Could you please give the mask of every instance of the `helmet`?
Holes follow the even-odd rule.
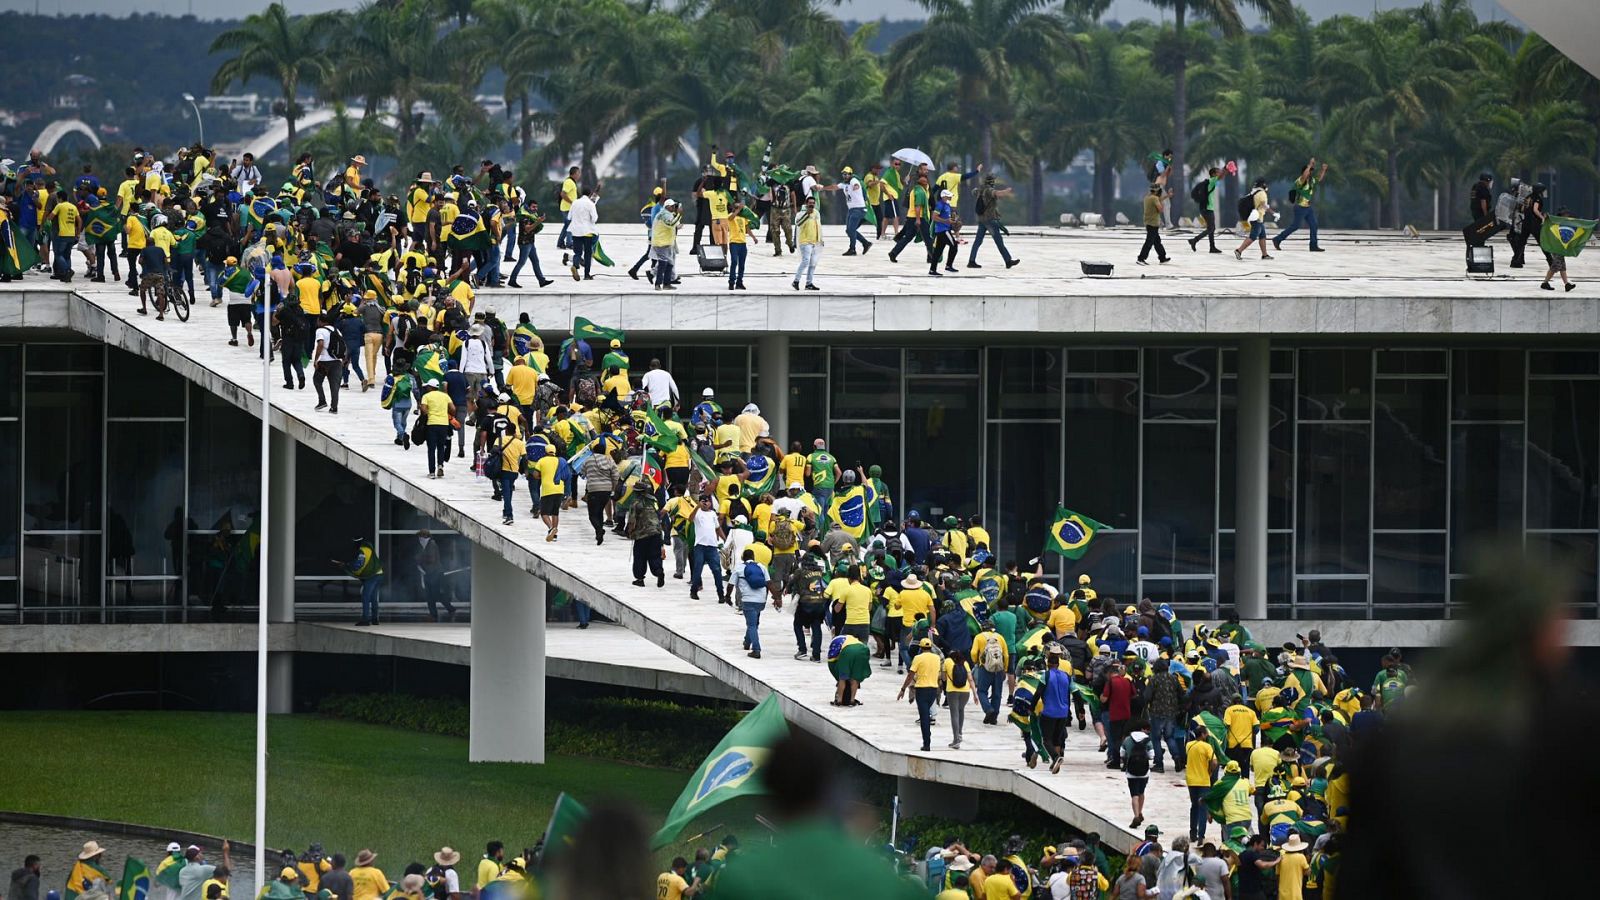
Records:
[[[856,473],[852,470],[847,470],[843,472],[842,471],[840,479],[841,483],[847,485],[853,485],[856,481]]]

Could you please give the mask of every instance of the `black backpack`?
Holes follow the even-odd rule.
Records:
[[[1238,218],[1242,222],[1247,222],[1254,207],[1254,190],[1241,197],[1238,202],[1237,207]]]
[[[1126,776],[1141,777],[1148,775],[1150,768],[1150,737],[1139,740],[1135,740],[1124,761],[1124,772]]]
[[[951,686],[957,689],[966,688],[969,680],[967,668],[965,661],[958,658],[953,657],[954,661],[951,674],[950,682]]]
[[[349,350],[348,345],[341,331],[336,324],[329,324],[327,327],[330,335],[327,349],[328,353],[336,359],[342,361],[347,359]]]
[[[1202,209],[1206,209],[1208,204],[1210,188],[1209,179],[1204,178],[1194,184],[1191,190],[1190,196],[1194,203]]]

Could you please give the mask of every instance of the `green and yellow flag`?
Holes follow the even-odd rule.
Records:
[[[97,881],[109,884],[109,876],[91,861],[78,860],[73,866],[69,874],[63,893],[64,900],[73,900],[81,894],[89,890]]]
[[[1539,232],[1539,243],[1542,250],[1553,255],[1566,256],[1577,256],[1600,224],[1600,220],[1587,220],[1564,216],[1548,216]]]
[[[1049,530],[1044,549],[1070,559],[1080,559],[1087,551],[1089,544],[1098,532],[1109,528],[1097,521],[1059,505]]]
[[[153,881],[152,874],[146,864],[136,858],[128,857],[125,862],[124,869],[118,893],[118,900],[147,900]]]
[[[665,823],[652,840],[652,849],[659,849],[675,841],[686,825],[696,817],[730,799],[765,792],[757,776],[765,764],[772,746],[789,733],[776,694],[770,694],[731,729],[690,778],[688,784],[669,812]]]
[[[651,432],[641,433],[641,439],[650,446],[664,453],[669,453],[677,449],[680,443],[680,439],[677,432],[669,427],[653,407],[648,407],[643,411],[645,420]]]
[[[179,874],[186,862],[182,852],[169,854],[160,861],[154,874],[154,880],[175,890],[180,887]]]
[[[542,843],[542,849],[539,863],[540,867],[547,867],[565,851],[572,846],[577,829],[588,817],[587,809],[567,793],[563,792],[557,797]]]
[[[122,218],[112,203],[91,196],[84,202],[87,207],[84,218],[84,232],[87,242],[97,245],[108,245],[113,243],[122,226]]]
[[[576,316],[574,320],[572,331],[573,336],[580,339],[616,340],[623,341],[626,337],[625,331],[597,325],[583,316]]]

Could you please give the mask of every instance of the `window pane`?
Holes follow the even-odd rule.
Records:
[[[1593,351],[1535,350],[1528,353],[1528,370],[1531,375],[1591,375],[1600,374],[1600,357]]]
[[[21,449],[20,444],[21,424],[15,421],[0,422],[0,577],[15,577],[18,571],[19,511],[21,481],[20,472]],[[7,595],[7,599],[0,602],[14,602],[15,588],[0,584],[0,595]]]
[[[1550,563],[1563,567],[1570,579],[1572,591],[1572,601],[1580,618],[1595,618],[1600,612],[1596,607],[1596,536],[1592,534],[1544,534],[1530,533],[1527,537],[1528,557],[1533,561]]]
[[[1442,618],[1446,587],[1445,534],[1374,534],[1373,539],[1373,571],[1372,588],[1375,619]]]
[[[1382,375],[1444,375],[1447,371],[1447,356],[1445,350],[1396,350],[1382,349],[1377,351],[1376,362],[1377,374]]]
[[[1600,424],[1596,418],[1600,405],[1600,383],[1590,381],[1529,380],[1528,388],[1527,528],[1596,528],[1596,456],[1600,451]]]
[[[835,348],[832,352],[832,419],[898,419],[900,415],[900,351],[896,349],[862,348]]]
[[[102,376],[27,376],[26,462],[23,480],[24,490],[25,528],[32,530],[97,530],[100,526],[101,478],[103,427]]]
[[[895,496],[904,496],[900,458],[900,439],[901,425],[898,421],[887,423],[837,423],[832,426],[829,448],[843,468],[853,468],[858,464],[865,468],[875,464],[882,466],[886,480]],[[932,514],[929,509],[920,509],[924,514]],[[958,510],[945,510],[953,514]]]
[[[1291,597],[1292,569],[1290,556],[1292,535],[1285,533],[1270,533],[1267,539],[1267,599],[1270,618],[1287,618]],[[1226,616],[1236,610],[1237,536],[1232,531],[1218,534],[1218,616]],[[1282,608],[1282,615],[1273,615],[1274,608]]]
[[[812,374],[825,375],[827,371],[828,349],[823,346],[804,346],[792,345],[790,349],[790,375]]]
[[[749,348],[745,345],[711,346],[673,345],[671,349],[669,368],[679,388],[683,409],[693,408],[705,387],[711,387],[725,410],[738,410],[752,397],[748,382],[750,370]]]
[[[791,443],[798,441],[805,448],[809,448],[814,439],[825,435],[827,418],[827,379],[819,377],[792,377],[789,382],[790,390],[788,417],[789,435]]]
[[[1137,567],[1138,535],[1133,532],[1100,532],[1090,543],[1084,556],[1077,561],[1062,559],[1064,567],[1064,583],[1069,590],[1076,587],[1079,574],[1090,574],[1099,597],[1131,600],[1137,595],[1138,579]],[[1025,561],[1038,551],[1023,547],[1017,556],[1026,569]]]
[[[416,535],[386,535],[380,540],[379,552],[387,573],[380,603],[426,603],[429,588],[423,580],[418,567],[421,544]],[[446,598],[460,610],[471,600],[471,543],[460,535],[432,535],[438,544],[444,576],[436,587],[436,602]]]
[[[1443,380],[1379,379],[1376,383],[1374,482],[1374,527],[1388,529],[1442,529],[1446,526],[1447,468],[1447,384]]]
[[[31,343],[26,345],[26,370],[30,372],[93,372],[98,373],[103,371],[105,346],[100,344],[59,344]]]
[[[106,588],[107,621],[117,623],[160,623],[181,621],[181,582],[178,578],[155,579],[107,579]]]
[[[1172,580],[1147,578],[1143,581],[1141,596],[1150,598],[1158,607],[1164,603],[1170,604],[1179,618],[1190,621],[1201,618],[1215,618],[1215,610],[1213,594],[1213,582],[1208,579],[1184,579]]]
[[[1454,574],[1470,571],[1470,553],[1475,544],[1520,531],[1523,475],[1522,425],[1454,425],[1451,453],[1451,569]]]
[[[1299,580],[1297,584],[1297,616],[1301,618],[1352,619],[1367,619],[1367,602],[1368,586],[1365,579],[1330,579],[1326,580]]]
[[[101,548],[99,535],[54,535],[25,535],[21,571],[23,619],[24,624],[99,623],[101,619]]]
[[[907,381],[906,445],[904,502],[901,508],[929,509],[938,506],[964,516],[979,512],[979,480],[973,476],[982,453],[983,427],[977,378],[917,379]],[[896,461],[877,460],[884,468],[884,479],[894,485],[899,477]]]
[[[214,533],[191,534],[188,543],[188,565],[189,621],[224,622],[244,618],[235,610],[256,606],[259,593],[259,549],[243,529],[225,528]]]
[[[1215,537],[1215,425],[1208,424],[1145,425],[1144,483],[1143,508],[1140,523],[1143,574],[1213,574],[1213,544]]]
[[[1133,348],[1113,349],[1074,349],[1068,351],[1068,374],[1096,374],[1137,375],[1139,370],[1139,351]]]
[[[1045,543],[1046,530],[1051,522],[1059,493],[1058,476],[1060,461],[1060,426],[1053,423],[1013,423],[988,425],[989,435],[986,521],[1001,560],[1017,559],[1024,562],[1040,553]],[[1090,545],[1092,551],[1098,540]]]
[[[1061,362],[1064,351],[1057,349],[996,347],[988,350],[988,364],[989,418],[1060,419]]]
[[[1362,424],[1301,424],[1300,429],[1298,487],[1298,571],[1303,574],[1346,574],[1367,572],[1368,561],[1369,426]]]
[[[260,473],[260,420],[195,385],[191,391],[189,434],[189,517],[200,530],[218,530],[223,522],[231,522],[235,529],[242,531],[255,521],[259,513]]]
[[[1132,529],[1138,528],[1139,428],[1138,384],[1135,378],[1072,378],[1066,384],[1068,454],[1064,495],[1069,506],[1115,528]]]
[[[22,388],[23,382],[21,377],[22,347],[18,345],[0,345],[0,417],[11,417],[20,415],[22,404]]]
[[[387,492],[382,492],[382,514],[380,526],[382,530],[391,530],[412,532],[425,528],[435,532],[450,531],[445,524],[423,513],[407,502]],[[517,497],[524,497],[524,486],[519,484]]]
[[[935,347],[931,348],[910,348],[906,350],[906,375],[926,374],[979,375],[981,350],[975,347]]]
[[[1300,349],[1299,354],[1299,371],[1300,419],[1305,420],[1367,420],[1370,413],[1371,367],[1371,352],[1364,349]]]
[[[108,473],[105,540],[108,575],[180,575],[183,570],[183,553],[187,532],[196,526],[184,515],[184,425],[180,422],[112,422],[107,425],[106,465]]]
[[[107,414],[112,417],[180,417],[184,415],[186,380],[175,372],[159,364],[116,348],[108,348],[108,399]]]
[[[298,576],[343,574],[340,565],[335,559],[344,560],[357,539],[373,539],[375,527],[374,485],[310,449],[301,446],[296,452],[296,554],[295,571]]]
[[[1521,420],[1523,404],[1523,352],[1518,350],[1462,349],[1453,351],[1451,371],[1452,391],[1452,418],[1458,420]]]
[[[1195,419],[1210,420],[1216,418],[1218,397],[1217,376],[1218,353],[1215,347],[1196,348],[1150,348],[1145,350],[1144,391],[1145,417],[1155,419]]]
[[[1294,459],[1294,385],[1291,379],[1276,378],[1269,381],[1268,528],[1287,529],[1292,528]],[[1237,383],[1235,379],[1223,379],[1222,386],[1220,449],[1218,472],[1219,529],[1236,528],[1235,516],[1237,497]]]

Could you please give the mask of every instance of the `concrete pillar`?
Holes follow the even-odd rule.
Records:
[[[907,776],[898,776],[897,781],[897,792],[899,799],[901,817],[918,816],[934,816],[966,822],[974,821],[978,813],[979,793],[977,789],[923,780]]]
[[[296,463],[297,441],[284,431],[274,429],[270,436],[270,466],[271,496],[264,501],[268,504],[268,532],[267,555],[261,563],[268,567],[268,621],[275,624],[292,624],[295,620],[294,589],[294,570],[296,523]],[[285,714],[293,712],[293,678],[294,656],[293,652],[268,652],[268,713]]]
[[[1241,619],[1265,619],[1267,607],[1268,472],[1270,409],[1270,340],[1265,337],[1249,337],[1241,340],[1238,348],[1236,466],[1235,605]]]
[[[769,423],[773,440],[781,447],[787,449],[789,436],[788,430],[789,386],[789,336],[785,334],[762,335],[757,344],[758,400],[763,416]]]
[[[474,544],[472,566],[469,738],[469,761],[543,763],[545,754],[545,582],[507,562],[502,556]]]

